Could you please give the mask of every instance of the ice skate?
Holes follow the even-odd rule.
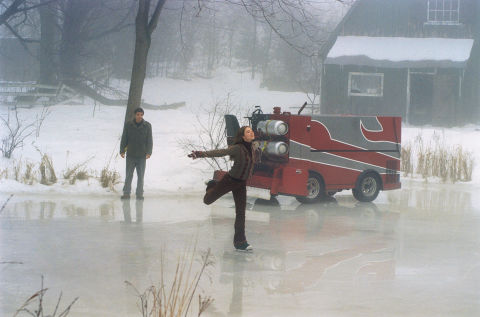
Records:
[[[216,186],[214,185],[218,182],[212,179],[211,180],[205,181],[205,185],[207,185],[206,190],[207,191],[214,186]]]
[[[235,245],[234,244],[236,251],[241,252],[253,252],[253,247],[245,241],[245,242]]]

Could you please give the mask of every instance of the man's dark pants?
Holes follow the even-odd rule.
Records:
[[[146,165],[146,157],[141,158],[131,157],[126,156],[126,175],[125,182],[123,190],[124,194],[130,195],[131,189],[131,185],[133,177],[134,170],[136,169],[137,175],[137,181],[136,196],[142,196],[143,194],[144,177]]]
[[[236,213],[234,229],[235,229],[234,240],[234,245],[237,245],[246,242],[245,231],[245,221],[246,199],[246,181],[233,179],[229,174],[225,174],[225,176],[211,188],[207,188],[207,191],[204,197],[204,203],[208,205],[212,203],[222,196],[230,191],[232,191],[235,204],[235,209]]]

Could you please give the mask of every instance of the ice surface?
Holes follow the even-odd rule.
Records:
[[[333,199],[314,205],[300,205],[292,198],[280,197],[279,205],[248,199],[246,228],[248,241],[255,247],[253,254],[234,253],[232,245],[234,205],[230,194],[208,207],[202,204],[200,195],[181,196],[169,195],[137,201],[120,202],[119,198],[40,195],[14,195],[0,216],[0,316],[11,316],[29,296],[40,289],[40,275],[45,275],[45,286],[49,288],[45,301],[46,308],[53,306],[61,290],[64,304],[79,297],[69,316],[140,316],[134,291],[125,285],[125,279],[141,290],[160,281],[162,249],[166,258],[164,270],[167,281],[173,275],[177,258],[195,240],[199,252],[212,248],[216,263],[201,282],[201,291],[215,300],[204,316],[477,316],[480,312],[478,297],[480,289],[480,205],[477,188],[470,186],[445,185],[406,181],[401,190],[381,193],[376,203],[357,203],[348,192],[340,193]],[[198,307],[194,299],[193,316]],[[2,203],[7,196],[1,194]]]

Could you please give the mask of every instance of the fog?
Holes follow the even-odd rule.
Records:
[[[280,89],[287,87],[291,90],[311,90],[313,85],[309,81],[313,75],[311,58],[317,59],[326,39],[350,5],[336,1],[299,1],[285,2],[267,1],[263,3],[234,1],[166,1],[161,12],[157,27],[152,35],[147,68],[147,77],[163,77],[188,79],[193,76],[210,77],[218,68],[227,67],[235,71],[249,72],[252,77],[262,76],[264,85],[271,88]],[[41,83],[51,83],[74,78],[95,80],[96,72],[103,68],[113,78],[130,79],[135,41],[135,17],[137,9],[137,1],[117,0],[96,1],[58,0],[47,5],[11,16],[1,27],[0,79],[6,81],[37,81]],[[12,1],[2,1],[4,15]],[[25,7],[36,5],[36,1],[26,1]]]
[[[2,0],[0,11],[0,98],[3,104],[28,103],[42,104],[38,97],[48,97],[49,104],[67,100],[74,94],[88,95],[103,104],[123,104],[129,96],[111,83],[115,79],[130,80],[136,71],[142,72],[145,67],[147,78],[161,77],[188,80],[195,78],[212,78],[219,69],[226,69],[260,79],[260,85],[271,90],[304,92],[307,100],[318,113],[333,114],[401,115],[404,122],[416,125],[432,124],[449,127],[478,122],[480,52],[472,40],[478,37],[478,6],[475,1],[465,0],[461,6],[454,0],[443,2],[410,0],[401,2],[388,0],[377,5],[368,1],[323,0],[319,1],[295,0],[240,1],[188,0],[165,1],[158,18],[152,23],[156,1],[150,2],[149,21],[143,21],[149,34],[141,43],[148,55],[146,65],[133,65],[136,38],[135,21],[139,2],[130,0],[53,0]],[[133,80],[132,87],[141,87],[143,83]],[[68,85],[68,89],[60,90],[61,85]],[[432,44],[426,38],[437,39]],[[29,86],[25,83],[45,86]],[[378,40],[372,45],[371,38]]]
[[[60,292],[64,293],[58,316],[148,316],[139,306],[145,289],[163,282],[170,288],[180,259],[190,258],[194,271],[209,263],[195,292],[190,312],[195,315],[207,299],[206,316],[478,316],[479,231],[480,91],[480,4],[475,0],[89,0],[0,0],[0,269],[0,315],[32,314],[38,303],[48,313],[54,311]],[[264,145],[278,139],[301,154],[319,153],[317,162],[306,156],[265,157],[262,180],[271,181],[271,189],[247,188],[246,234],[255,251],[247,254],[234,251],[232,244],[235,207],[230,193],[209,206],[202,203],[206,183],[215,170],[228,170],[230,160],[189,159],[188,152],[227,147],[224,114],[234,114],[241,125],[248,124],[253,112],[268,119],[275,106],[277,117],[294,118],[303,104],[302,125],[288,125],[289,134],[265,137],[254,131]],[[146,166],[144,196],[120,201],[126,165],[119,152],[122,127],[131,110],[139,106],[145,110],[144,119],[152,125],[153,150]],[[374,183],[375,202],[357,202],[364,174]],[[301,193],[310,188],[314,179],[317,203],[303,205]],[[302,131],[297,139],[291,129],[316,132],[318,144],[304,144]],[[386,150],[366,149],[350,140],[357,138],[368,143],[396,145]],[[270,193],[275,180],[303,191]],[[317,119],[333,116],[338,125],[329,128]],[[351,128],[344,117],[363,116]],[[341,149],[323,148],[323,141],[342,145]],[[289,181],[285,175],[295,174],[309,176]],[[330,176],[328,188],[319,173]],[[383,188],[382,177],[395,182]],[[316,174],[311,172],[315,164],[324,169]],[[354,153],[371,152],[359,159]],[[259,192],[269,200],[256,199]],[[320,161],[324,151],[329,161]]]

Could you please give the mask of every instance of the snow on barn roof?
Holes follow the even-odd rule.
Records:
[[[383,37],[349,36],[339,36],[334,45],[327,55],[326,64],[351,65],[356,65],[382,67],[396,68],[415,67],[448,67],[463,68],[470,57],[470,53],[473,45],[473,39],[430,38]]]

